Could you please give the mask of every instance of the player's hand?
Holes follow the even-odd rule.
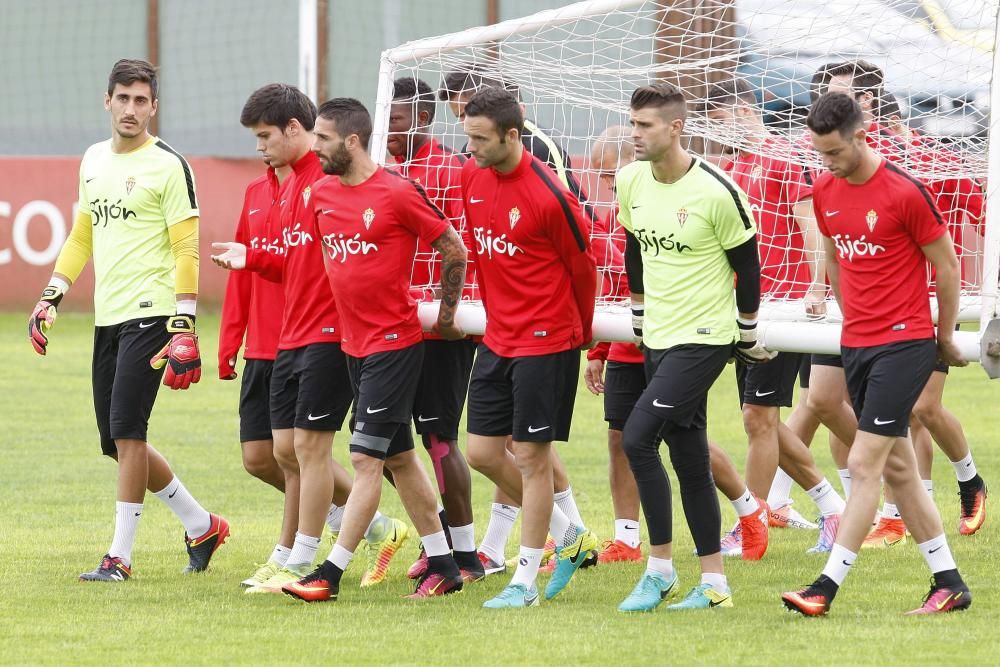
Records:
[[[194,317],[185,315],[177,315],[167,320],[167,332],[173,334],[169,343],[149,361],[154,370],[167,366],[162,383],[172,389],[188,389],[190,385],[199,382],[201,375],[201,362],[197,335],[195,334]]]
[[[466,335],[463,329],[455,322],[449,324],[443,323],[439,320],[433,325],[433,332],[441,337],[442,339],[450,341],[455,341],[463,339]]]
[[[45,355],[47,351],[48,338],[45,333],[55,324],[57,316],[57,307],[65,293],[58,286],[50,285],[44,289],[40,299],[34,308],[28,323],[28,337],[35,351],[40,355]]]
[[[603,379],[604,361],[600,359],[594,359],[588,361],[585,371],[585,381],[587,389],[595,395],[599,395],[603,393],[605,388]]]
[[[826,298],[827,292],[827,288],[825,284],[821,284],[813,283],[805,295],[804,301],[806,315],[809,320],[819,320],[825,318],[827,314]]]
[[[220,360],[219,374],[220,380],[235,380],[239,376],[236,370],[237,360],[235,356],[224,360]]]
[[[963,367],[969,364],[964,358],[959,348],[952,337],[949,336],[944,338],[938,337],[937,341],[938,357],[940,360],[950,366]]]
[[[644,315],[644,304],[639,304],[633,303],[631,306],[631,320],[634,338],[634,342],[637,344],[641,344],[643,337]]]
[[[241,270],[246,268],[247,254],[247,250],[246,246],[240,243],[232,242],[216,242],[211,245],[219,253],[211,255],[212,261],[217,265],[223,268],[231,270]]]
[[[757,323],[748,324],[738,321],[739,337],[734,349],[734,357],[745,364],[753,365],[767,362],[777,356],[777,352],[768,351],[757,339]]]

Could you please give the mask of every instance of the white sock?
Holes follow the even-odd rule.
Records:
[[[721,592],[729,592],[729,588],[726,576],[724,574],[703,572],[701,576],[701,584],[709,584],[714,589]]]
[[[107,555],[120,558],[127,566],[131,566],[131,555],[137,529],[143,509],[143,503],[132,503],[116,501],[116,509],[115,528],[112,542]]]
[[[562,511],[572,523],[582,528],[586,528],[575,501],[571,487],[567,487],[566,491],[554,493],[554,502]]]
[[[966,482],[972,480],[978,473],[970,451],[966,457],[956,462],[951,462],[955,469],[957,480],[960,482]]]
[[[942,534],[918,545],[919,549],[932,573],[936,573],[948,570],[958,569],[947,542],[946,535]]]
[[[823,516],[828,516],[832,514],[842,514],[846,506],[845,502],[836,492],[832,486],[825,477],[821,482],[806,492],[815,503]]]
[[[326,519],[326,523],[330,530],[335,533],[340,531],[344,515],[345,509],[343,506],[338,506],[335,504],[331,504]]]
[[[353,557],[353,553],[336,543],[327,559],[327,560],[337,567],[342,571],[346,571]]]
[[[895,504],[886,502],[883,503],[883,508],[881,513],[883,518],[890,519],[901,519],[901,516]]]
[[[534,586],[543,553],[543,548],[533,548],[521,546],[519,551],[518,564],[510,584],[520,584],[530,589]]]
[[[933,480],[927,479],[922,481],[923,485],[926,490],[933,500],[934,488]]]
[[[782,469],[778,468],[770,487],[766,501],[770,508],[774,509],[778,509],[791,503],[790,495],[793,482],[792,478]]]
[[[442,530],[435,533],[421,537],[421,543],[428,557],[451,554],[451,549],[449,548],[445,532]]]
[[[321,537],[315,537],[296,532],[294,543],[286,564],[287,567],[299,567],[312,564],[321,541]]]
[[[505,549],[507,541],[519,514],[521,508],[498,503],[492,503],[490,519],[483,541],[479,549],[494,561],[500,563],[505,562]]]
[[[477,550],[476,549],[474,524],[471,523],[465,526],[449,526],[449,530],[451,534],[453,547],[455,551],[469,552]]]
[[[557,546],[564,547],[571,545],[576,539],[579,533],[574,525],[558,506],[554,505],[552,511],[549,527],[549,534],[555,539]]]
[[[673,573],[672,559],[668,559],[656,558],[651,556],[648,558],[646,571],[657,573],[668,579],[672,577]]]
[[[385,538],[389,528],[393,525],[390,519],[386,517],[377,510],[364,535],[364,539],[369,542],[378,542]]]
[[[844,498],[849,498],[851,491],[851,475],[849,469],[838,469],[838,475],[839,475],[844,493]]]
[[[640,528],[638,520],[622,519],[615,519],[615,540],[620,541],[633,548],[638,547],[641,542],[640,535]]]
[[[743,517],[748,516],[757,512],[760,506],[757,500],[747,487],[737,500],[731,500],[734,509],[739,517]]]
[[[283,567],[285,566],[291,553],[291,549],[280,544],[276,544],[268,561],[274,562]]]
[[[839,586],[842,584],[852,566],[857,558],[857,554],[836,543],[832,547],[827,563],[822,572]]]
[[[181,521],[189,538],[197,538],[203,535],[209,530],[211,523],[211,518],[209,514],[194,498],[176,476],[162,490],[153,494],[170,508]]]

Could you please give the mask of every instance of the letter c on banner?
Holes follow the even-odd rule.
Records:
[[[12,254],[10,249],[2,249],[0,252],[0,265],[10,264],[12,260]],[[9,217],[11,212],[11,207],[10,202],[0,201],[0,217]]]
[[[50,202],[42,200],[33,200],[24,205],[18,212],[14,220],[12,231],[13,245],[18,255],[27,263],[36,266],[43,266],[51,264],[55,261],[66,238],[65,220],[56,206]],[[28,230],[31,220],[37,216],[42,216],[47,220],[51,231],[51,239],[47,248],[41,251],[36,251],[30,244],[28,240]]]

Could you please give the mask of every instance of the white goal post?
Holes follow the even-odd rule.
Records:
[[[987,357],[980,350],[1000,347],[1000,335],[980,336],[997,317],[997,288],[1000,259],[1000,177],[1000,136],[989,110],[1000,109],[999,87],[991,85],[998,68],[997,0],[589,0],[492,25],[414,41],[382,52],[370,154],[380,163],[385,163],[394,78],[421,78],[437,94],[447,73],[459,70],[475,72],[481,79],[516,90],[526,107],[526,115],[565,148],[594,208],[605,215],[613,208],[613,195],[599,176],[608,168],[589,163],[592,149],[606,127],[627,125],[629,96],[635,87],[666,78],[685,89],[691,111],[686,127],[692,150],[724,163],[726,152],[751,148],[766,152],[735,128],[710,121],[700,111],[710,84],[736,77],[752,84],[768,131],[797,149],[774,155],[815,172],[821,165],[806,141],[802,122],[809,103],[810,77],[828,63],[863,60],[882,68],[886,100],[896,100],[895,116],[878,116],[879,127],[891,128],[908,170],[927,184],[952,228],[963,269],[961,322],[979,323],[979,331],[958,331],[957,340],[968,360],[982,360],[989,374],[1000,373],[1000,357]],[[839,352],[840,314],[831,296],[824,321],[808,321],[801,296],[806,285],[796,284],[781,294],[763,294],[760,332],[767,347],[784,351]],[[598,298],[594,332],[600,340],[631,340],[628,310],[619,296],[606,294]],[[790,224],[787,236],[762,241],[762,257],[782,256],[789,265],[809,263],[809,252],[781,255],[796,242],[801,249],[805,233]],[[432,131],[436,139],[458,151],[465,145],[462,129],[445,104],[438,104]],[[470,300],[459,307],[459,322],[469,333],[482,333],[486,320],[480,304]],[[428,327],[437,312],[435,302],[421,303],[421,318]],[[413,285],[432,295],[433,285]],[[934,311],[933,282],[927,291]],[[891,114],[880,100],[878,114]]]

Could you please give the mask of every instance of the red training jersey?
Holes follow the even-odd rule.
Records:
[[[928,296],[924,256],[920,248],[947,234],[947,226],[925,186],[892,162],[883,159],[874,175],[864,184],[854,185],[829,173],[824,174],[815,182],[813,204],[820,232],[834,242],[840,267],[840,288],[844,318],[841,341],[845,347],[871,347],[899,341],[933,338],[934,333]]]
[[[356,186],[345,185],[335,176],[319,182],[313,194],[313,211],[322,240],[325,269],[340,315],[342,330],[342,346],[345,353],[358,358],[377,353],[405,348],[422,341],[423,333],[417,312],[417,303],[410,294],[409,283],[414,248],[418,238],[429,245],[447,230],[449,223],[442,211],[432,204],[421,187],[397,173],[379,167],[372,176]]]
[[[492,168],[479,168],[473,159],[465,163],[462,174],[462,190],[468,227],[472,232],[480,290],[487,318],[484,342],[495,354],[504,357],[539,356],[576,348],[590,341],[597,278],[595,262],[590,247],[590,227],[583,216],[580,203],[553,175],[549,169],[525,149],[519,164],[512,172],[503,175]]]
[[[229,378],[235,369],[231,362],[235,360],[245,339],[244,359],[271,360],[275,358],[280,334],[284,301],[284,293],[282,284],[265,279],[253,271],[231,271],[228,277],[221,318],[218,356],[220,378]],[[248,247],[272,254],[279,258],[283,257],[285,251],[280,220],[279,198],[290,178],[280,185],[273,169],[269,167],[266,174],[251,182],[246,190],[234,240]]]
[[[326,278],[315,217],[311,213],[312,186],[324,176],[319,158],[310,150],[292,165],[293,173],[279,201],[280,216],[285,253],[282,261],[273,255],[254,248],[248,249],[247,267],[273,280],[281,280],[284,285],[285,302],[278,350],[297,349],[313,343],[341,341],[340,325],[335,303]]]
[[[812,280],[808,262],[804,253],[803,236],[794,216],[795,205],[812,196],[812,187],[804,168],[790,161],[795,151],[791,143],[773,136],[764,141],[759,152],[739,151],[724,167],[727,173],[746,194],[758,226],[757,234],[761,268],[760,293],[777,299],[803,298]]]

